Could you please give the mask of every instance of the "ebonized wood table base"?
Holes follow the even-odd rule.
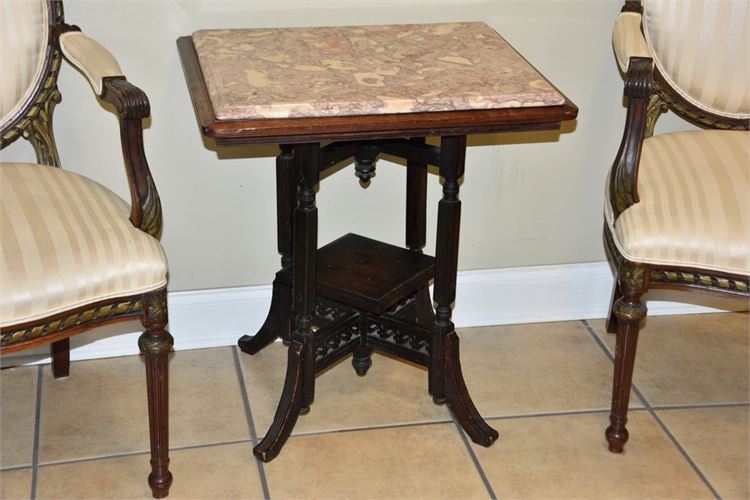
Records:
[[[395,140],[334,142],[322,148],[319,143],[282,145],[277,161],[277,193],[278,245],[282,258],[282,268],[274,280],[272,301],[268,317],[256,335],[242,337],[238,343],[243,352],[253,355],[280,337],[288,346],[288,363],[284,387],[273,423],[254,453],[262,461],[269,461],[276,457],[291,433],[298,416],[307,412],[314,398],[315,375],[352,354],[352,364],[358,375],[364,376],[372,363],[371,353],[380,351],[428,368],[428,390],[437,404],[446,403],[460,424],[475,443],[490,446],[499,435],[480,416],[469,395],[461,371],[458,336],[450,319],[455,298],[460,207],[458,179],[463,176],[466,136],[443,136],[440,148],[426,144],[424,138]],[[322,171],[354,156],[356,173],[362,183],[368,183],[381,152],[407,159],[406,250],[350,233],[318,250],[315,189]],[[439,203],[435,258],[422,253],[426,237],[427,164],[437,165],[444,180],[443,196]],[[431,300],[428,286],[434,280],[434,294]]]

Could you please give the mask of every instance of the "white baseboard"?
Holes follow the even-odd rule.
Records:
[[[590,263],[484,270],[459,272],[458,277],[456,306],[453,319],[457,327],[464,327],[604,318],[607,313],[613,278],[607,262]],[[175,350],[181,350],[233,345],[241,335],[253,333],[260,327],[267,314],[271,296],[271,285],[168,293],[170,329],[175,338]],[[74,337],[71,341],[71,360],[77,360],[138,354],[137,343],[140,326],[137,321],[102,328]],[[704,313],[746,309],[748,303],[724,301],[696,294],[680,294],[679,300],[690,300],[691,303],[669,301],[668,294],[653,292],[648,303],[649,315]],[[46,348],[34,351],[25,351],[5,361],[4,365],[31,362],[49,362]]]

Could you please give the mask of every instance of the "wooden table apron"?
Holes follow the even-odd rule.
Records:
[[[264,462],[276,457],[290,435],[299,415],[308,411],[313,400],[316,374],[352,352],[354,369],[362,376],[368,371],[372,350],[382,350],[428,368],[428,390],[436,403],[446,403],[467,434],[478,444],[489,447],[498,435],[481,417],[470,398],[461,373],[458,340],[450,315],[455,298],[460,218],[459,179],[463,176],[467,133],[559,129],[561,121],[575,118],[578,110],[567,98],[562,105],[515,108],[331,117],[236,120],[216,120],[198,59],[190,36],[178,39],[180,55],[196,113],[203,133],[222,145],[281,143],[276,163],[278,242],[282,268],[274,279],[271,309],[263,326],[255,336],[243,336],[238,343],[243,352],[253,354],[280,337],[288,344],[288,362],[283,392],[272,425],[253,453]],[[406,205],[406,250],[355,235],[347,235],[318,250],[318,219],[315,188],[323,171],[354,156],[356,172],[362,182],[368,182],[381,152],[406,159],[407,194]],[[444,181],[442,198],[439,202],[435,258],[423,254],[426,236],[427,164],[437,166]],[[424,142],[428,135],[441,136],[439,148]],[[427,286],[434,277],[434,311]]]

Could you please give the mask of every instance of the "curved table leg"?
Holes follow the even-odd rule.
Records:
[[[269,462],[277,456],[290,435],[300,413],[303,381],[303,366],[304,362],[302,354],[303,350],[301,342],[292,341],[288,349],[288,363],[284,387],[278,407],[272,424],[265,437],[253,450],[254,455],[263,462]]]
[[[464,381],[461,368],[459,354],[459,339],[454,330],[445,338],[445,380],[444,391],[446,403],[462,427],[475,443],[488,447],[499,437],[497,431],[488,425],[481,416],[474,405],[469,394]]]
[[[242,336],[238,341],[238,345],[243,352],[253,355],[279,338],[287,342],[289,341],[291,330],[291,320],[289,311],[291,306],[291,288],[280,284],[275,280],[273,286],[273,295],[268,315],[262,326],[254,336],[246,335]]]

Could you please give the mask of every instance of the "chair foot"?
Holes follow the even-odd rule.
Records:
[[[301,343],[297,341],[292,341],[288,349],[288,362],[285,382],[280,401],[272,425],[264,438],[253,450],[254,455],[263,462],[268,462],[272,460],[280,453],[281,449],[289,437],[301,411],[302,413],[303,363],[302,352],[303,348]],[[308,406],[305,411],[310,411]]]
[[[605,436],[607,440],[609,451],[613,453],[622,453],[625,444],[628,440],[629,434],[624,424],[619,425],[616,430],[613,424],[606,429]]]
[[[158,499],[164,498],[168,496],[170,487],[172,483],[173,479],[172,473],[166,470],[166,474],[158,475],[152,472],[148,478],[148,482],[151,489],[153,498]]]
[[[445,401],[461,426],[467,433],[473,442],[486,447],[490,446],[498,437],[497,431],[488,425],[480,415],[473,403],[466,387],[461,370],[459,354],[459,339],[454,330],[445,338],[445,357],[446,361],[445,370]]]
[[[70,360],[70,338],[66,338],[52,343],[50,348],[52,361],[51,364],[52,371],[54,378],[63,378],[69,376]]]

